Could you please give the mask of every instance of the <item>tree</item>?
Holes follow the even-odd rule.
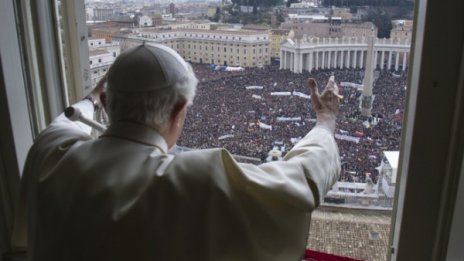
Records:
[[[220,13],[221,11],[219,7],[217,7],[216,10],[216,12],[213,18],[212,17],[212,21],[217,22],[219,22],[220,18]]]
[[[392,29],[392,23],[390,15],[386,12],[382,12],[382,13],[379,17],[379,21],[376,25],[378,29],[378,38],[390,38],[390,34]]]
[[[392,27],[392,23],[391,18],[389,14],[383,10],[382,11],[379,7],[375,10],[371,10],[368,14],[366,20],[368,21],[372,21],[375,26],[376,26],[378,30],[377,37],[380,38],[390,38],[390,34]]]

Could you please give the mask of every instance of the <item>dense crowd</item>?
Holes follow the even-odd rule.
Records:
[[[374,117],[368,118],[361,116],[359,107],[361,91],[351,87],[340,86],[341,81],[362,84],[363,71],[358,69],[334,70],[321,70],[296,74],[274,66],[262,68],[249,69],[239,72],[230,72],[212,71],[207,65],[192,65],[200,81],[194,104],[189,110],[184,129],[177,145],[192,148],[203,148],[224,147],[233,154],[259,158],[264,161],[271,149],[278,149],[284,154],[315,125],[315,115],[311,108],[310,100],[304,95],[271,95],[271,92],[296,92],[309,95],[307,80],[310,76],[316,79],[321,91],[332,74],[340,88],[340,94],[344,97],[341,102],[337,133],[350,139],[337,138],[342,162],[342,170],[341,181],[364,182],[367,175],[377,182],[378,176],[377,168],[380,164],[383,150],[399,150],[402,116],[406,82],[406,75],[387,71],[377,72],[377,79],[373,87],[374,99],[372,113]],[[277,117],[286,117],[287,121],[281,121]],[[247,86],[263,86],[248,89]]]

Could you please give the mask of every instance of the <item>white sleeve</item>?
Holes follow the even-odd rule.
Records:
[[[66,128],[71,128],[82,131],[89,135],[90,135],[91,131],[91,127],[79,121],[72,121],[67,118],[64,114],[65,113],[61,113],[58,117],[54,119],[50,125],[51,127]],[[94,115],[94,106],[92,102],[88,100],[83,100],[71,105],[76,108],[77,108],[81,111],[82,115],[86,117],[86,118],[93,119]]]
[[[288,152],[282,161],[271,162],[256,166],[249,164],[239,164],[250,185],[261,191],[261,195],[272,194],[278,194],[282,197],[285,197],[294,204],[298,204],[302,203],[312,210],[319,205],[321,200],[326,194],[333,184],[338,180],[341,168],[340,159],[338,148],[332,133],[322,127],[316,126],[299,142]]]

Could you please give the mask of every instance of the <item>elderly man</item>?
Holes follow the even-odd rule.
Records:
[[[280,161],[257,165],[237,163],[228,151],[221,148],[186,152],[174,156],[167,154],[181,133],[187,110],[194,98],[197,80],[190,66],[173,50],[160,45],[144,44],[121,54],[108,71],[106,94],[101,82],[86,99],[73,105],[87,115],[92,117],[95,103],[105,106],[110,122],[109,128],[97,139],[91,139],[89,126],[68,120],[63,114],[54,120],[47,129],[42,132],[29,152],[23,182],[26,201],[18,212],[29,213],[29,233],[17,232],[16,242],[27,243],[32,260],[138,260],[204,260],[221,261],[300,260],[306,246],[311,214],[339,175],[340,163],[337,146],[333,137],[338,100],[333,91],[334,81],[329,81],[328,88],[319,96],[314,79],[309,80],[312,105],[317,114],[317,125]]]

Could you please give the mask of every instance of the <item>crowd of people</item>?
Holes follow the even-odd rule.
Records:
[[[378,170],[384,150],[399,150],[406,81],[406,74],[387,71],[378,71],[373,89],[374,98],[372,112],[373,117],[366,118],[360,114],[360,104],[361,90],[351,87],[340,85],[343,81],[362,85],[364,71],[359,69],[321,70],[298,74],[272,66],[261,68],[250,68],[240,72],[232,72],[212,71],[208,65],[193,65],[199,81],[194,105],[189,109],[183,133],[177,145],[195,149],[222,147],[227,149],[233,154],[258,158],[264,161],[271,149],[277,149],[284,154],[315,125],[315,115],[311,108],[307,79],[311,77],[316,79],[320,90],[324,87],[330,76],[334,75],[342,96],[336,134],[342,162],[341,181],[356,182],[364,182],[368,176],[376,183],[378,178]]]

